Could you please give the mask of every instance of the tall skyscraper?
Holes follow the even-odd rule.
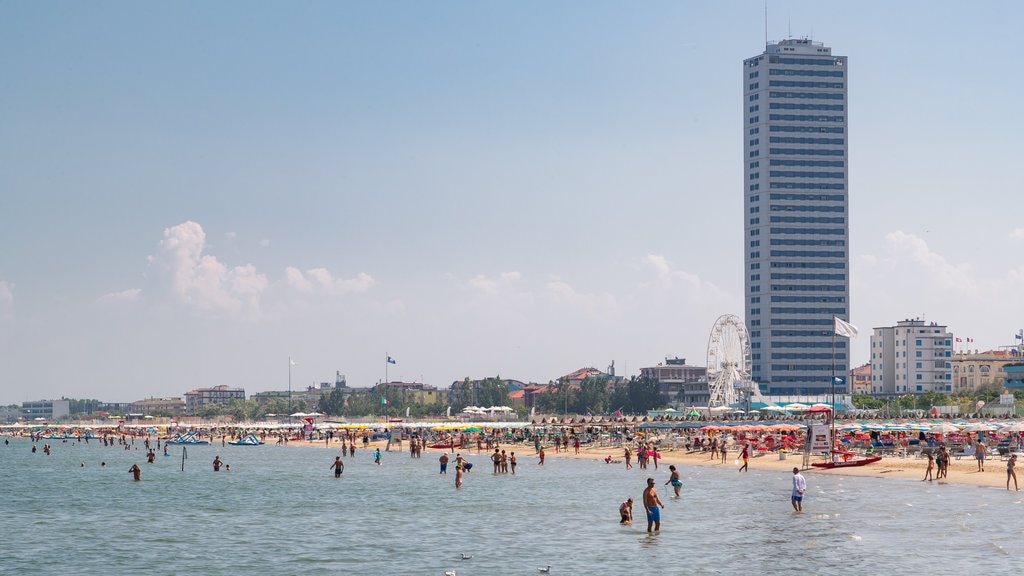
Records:
[[[816,394],[832,392],[832,371],[845,378],[849,370],[849,343],[847,338],[836,338],[833,350],[833,316],[849,320],[847,57],[832,55],[830,47],[805,39],[790,39],[768,44],[763,54],[744,60],[744,242],[746,322],[751,342],[751,377],[768,394]],[[835,391],[848,392],[844,385]]]

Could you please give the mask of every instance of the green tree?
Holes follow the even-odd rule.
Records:
[[[580,414],[602,414],[607,410],[610,397],[608,389],[608,377],[604,376],[597,377],[592,376],[586,378],[581,382],[578,397],[578,405],[575,411]]]

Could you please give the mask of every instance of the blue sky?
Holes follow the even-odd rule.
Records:
[[[63,396],[118,401],[179,395],[192,388],[226,384],[253,392],[286,388],[290,356],[293,388],[333,379],[338,370],[360,388],[384,379],[386,353],[397,359],[387,378],[447,386],[455,379],[495,376],[544,382],[587,365],[631,375],[672,355],[702,366],[712,325],[720,314],[743,314],[742,60],[763,51],[765,28],[762,2],[385,3],[5,3],[0,6],[0,157],[0,404]],[[914,317],[947,325],[982,350],[1010,344],[1022,324],[1024,224],[1018,214],[1019,116],[1012,112],[1024,88],[1015,54],[1024,7],[1012,2],[769,2],[768,39],[810,36],[849,58],[852,321],[863,333],[853,344],[853,364],[868,362],[868,330]]]

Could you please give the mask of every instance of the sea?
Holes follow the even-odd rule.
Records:
[[[504,446],[518,454],[518,474],[493,475],[487,453],[467,453],[474,467],[456,490],[454,470],[440,475],[437,451],[414,460],[407,452],[384,452],[381,465],[374,464],[371,449],[358,449],[337,480],[332,467],[337,448],[288,446],[175,446],[148,465],[141,440],[131,449],[92,442],[43,440],[33,454],[30,439],[15,438],[0,446],[0,574],[153,575],[444,575],[535,575],[548,566],[552,575],[685,574],[1004,574],[1019,570],[1024,554],[1024,496],[1004,489],[891,478],[846,477],[828,472],[808,471],[804,513],[796,514],[790,505],[791,473],[757,470],[739,474],[731,461],[718,467],[682,466],[682,498],[673,499],[667,466],[643,470],[593,459],[560,458],[551,452],[542,467],[530,446]],[[653,477],[665,505],[660,533],[648,534],[640,499],[647,476]],[[634,525],[619,525],[618,505],[628,497],[636,499]],[[216,455],[230,466],[230,471],[211,469]],[[138,483],[128,471],[135,462],[143,469]],[[51,455],[42,453],[43,442],[52,445]]]

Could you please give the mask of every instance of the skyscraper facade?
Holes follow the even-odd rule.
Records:
[[[832,392],[832,373],[845,377],[849,370],[849,339],[833,337],[833,317],[849,320],[847,57],[832,55],[830,47],[805,39],[790,39],[768,44],[763,54],[744,60],[744,259],[746,318],[751,346],[751,378],[768,394],[819,394]],[[835,391],[847,393],[845,385]]]

